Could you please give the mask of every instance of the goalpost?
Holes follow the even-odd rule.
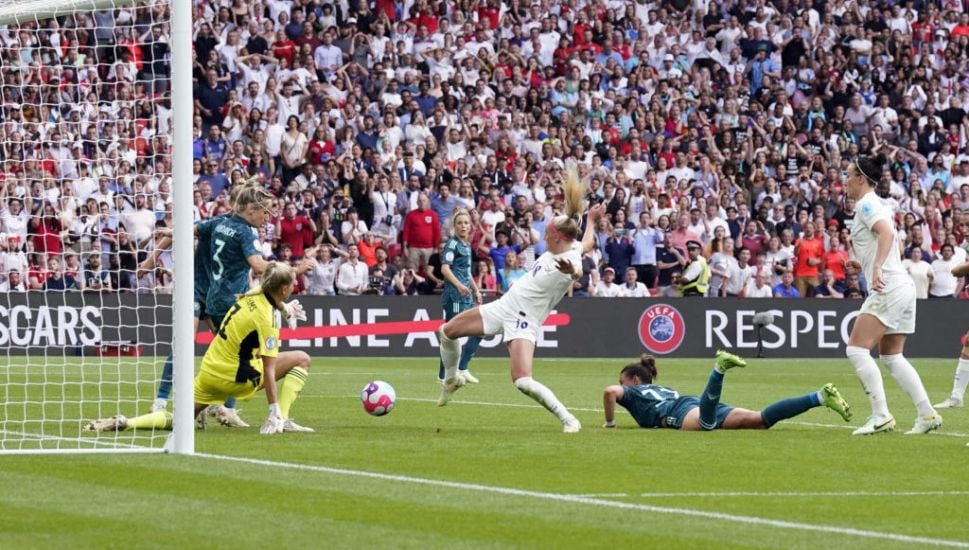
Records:
[[[0,416],[0,453],[194,452],[193,383],[194,372],[193,291],[193,193],[192,0],[0,0],[0,200]],[[87,421],[115,415],[134,416],[149,412],[168,352],[174,352],[173,431],[83,432]],[[164,268],[139,279],[132,271],[126,240],[151,245],[155,219],[173,216],[173,248]],[[71,278],[87,289],[71,289]],[[28,206],[39,210],[33,223]],[[109,202],[107,213],[101,214],[102,202]],[[18,277],[28,290],[19,291]]]

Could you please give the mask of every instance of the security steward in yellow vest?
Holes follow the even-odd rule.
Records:
[[[680,278],[680,287],[682,296],[706,296],[711,273],[706,260],[701,253],[702,249],[701,243],[695,240],[691,240],[686,243],[689,261]]]

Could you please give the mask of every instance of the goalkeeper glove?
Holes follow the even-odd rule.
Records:
[[[287,321],[289,329],[295,329],[297,325],[297,321],[307,321],[307,316],[302,306],[298,300],[294,300],[283,304],[284,309],[287,315]]]
[[[281,415],[278,403],[269,404],[269,413],[267,419],[260,429],[260,433],[265,435],[279,433],[283,432],[284,421]]]

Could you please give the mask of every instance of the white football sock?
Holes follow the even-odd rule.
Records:
[[[447,337],[442,330],[438,331],[441,359],[444,365],[445,371],[445,380],[453,380],[457,375],[457,371],[461,353],[460,342],[455,339],[453,340]]]
[[[969,359],[960,358],[958,362],[957,369],[955,375],[953,388],[951,396],[952,397],[961,401],[963,400],[967,387],[969,384]]]
[[[523,377],[513,381],[516,388],[533,399],[544,407],[557,417],[561,422],[573,417],[567,409],[557,398],[551,390],[539,382],[530,377]]]
[[[923,384],[917,371],[901,353],[893,355],[885,355],[881,357],[884,364],[898,384],[910,397],[920,416],[925,417],[934,415],[935,411],[930,402]]]
[[[869,350],[855,346],[847,346],[846,351],[847,357],[853,366],[866,394],[869,399],[873,414],[882,417],[891,417],[887,404],[882,378],[877,364],[871,356]]]

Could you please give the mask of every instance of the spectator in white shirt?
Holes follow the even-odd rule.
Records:
[[[597,297],[610,297],[609,298],[622,296],[623,288],[619,285],[615,284],[615,270],[611,267],[606,267],[603,273],[602,279],[594,288],[594,296]]]
[[[331,246],[321,246],[317,250],[313,268],[305,274],[305,286],[308,294],[331,296],[335,295],[335,291],[334,284],[336,280],[338,272],[341,266],[339,260],[332,258]]]
[[[932,262],[932,275],[929,293],[931,298],[951,297],[955,296],[961,289],[960,280],[951,273],[952,269],[959,263],[953,258],[954,252],[954,248],[951,244],[946,244],[941,247],[941,258],[937,259]]]
[[[26,287],[23,282],[21,272],[15,269],[6,272],[6,278],[0,284],[0,292],[6,293],[11,292],[22,292],[26,291]]]
[[[917,299],[924,299],[928,298],[929,292],[934,274],[932,264],[922,260],[923,252],[921,247],[917,246],[913,246],[910,252],[910,258],[903,261],[903,266],[912,278],[915,284]]]
[[[354,244],[350,244],[347,249],[348,257],[340,266],[336,282],[336,286],[341,295],[359,295],[365,291],[369,286],[369,271],[365,263],[360,261],[358,247]]]
[[[4,252],[0,253],[0,281],[3,281],[6,274],[11,271],[16,271],[21,274],[25,273],[28,266],[28,262],[26,254],[21,250],[22,242],[19,236],[8,235],[6,243],[7,248]]]
[[[643,283],[637,281],[638,277],[636,267],[630,267],[626,270],[624,283],[620,288],[620,292],[619,296],[624,297],[642,298],[651,296],[649,290]],[[606,268],[610,270],[613,268]]]
[[[746,290],[745,297],[748,298],[771,298],[773,295],[773,291],[771,285],[769,284],[770,276],[767,272],[759,272],[750,282]]]
[[[23,202],[20,198],[14,197],[10,197],[8,201],[7,207],[0,212],[0,220],[7,235],[12,235],[18,237],[20,243],[26,242],[29,217],[29,211],[32,201],[28,198],[28,209],[23,209]]]

